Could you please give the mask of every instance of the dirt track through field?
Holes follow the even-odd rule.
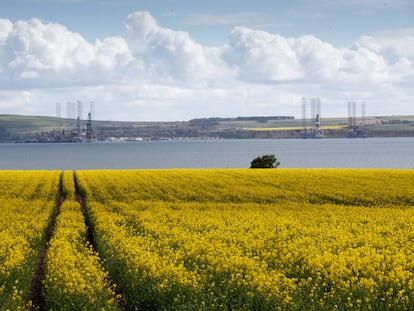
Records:
[[[75,188],[76,194],[75,192],[76,199],[79,203],[81,207],[82,215],[83,213],[85,223],[87,230],[87,237],[86,235],[87,240],[93,251],[99,255],[96,246],[93,232],[87,211],[86,206],[85,197],[84,197],[79,189],[79,187],[76,176],[76,172],[74,170],[74,180]],[[123,309],[124,303],[122,299],[118,299],[118,305],[119,305],[121,309]],[[116,287],[112,287],[112,291],[113,289],[117,295],[121,293],[117,292]],[[110,284],[114,284],[110,278],[110,275],[108,280]]]
[[[96,252],[96,248],[95,244],[91,227],[89,221],[85,205],[85,199],[79,190],[79,187],[76,178],[76,172],[74,172],[74,181],[76,193],[76,199],[79,203],[80,204],[82,213],[84,217],[85,223],[87,230],[87,239],[94,252]]]
[[[46,267],[45,259],[47,255],[49,244],[54,233],[56,225],[56,220],[61,212],[61,206],[66,199],[64,194],[63,177],[64,172],[62,171],[60,178],[57,197],[53,213],[50,222],[50,224],[47,229],[43,240],[43,244],[40,250],[37,258],[29,292],[25,302],[28,310],[42,311],[47,309],[46,308],[45,298],[43,294],[43,281],[45,277],[45,265]],[[86,208],[85,199],[81,192],[80,192],[76,178],[76,174],[74,171],[75,198],[78,203],[79,201],[87,230],[87,235],[86,237],[89,244],[93,251],[97,253],[96,247],[89,219]],[[122,306],[122,302],[120,299],[118,302],[120,306]],[[108,281],[112,284],[111,280]]]
[[[60,208],[64,200],[62,179],[63,177],[63,171],[60,177],[59,188],[56,200],[54,211],[52,217],[51,223],[47,229],[46,234],[44,240],[44,244],[39,252],[35,267],[34,273],[32,277],[30,291],[29,289],[29,294],[26,300],[27,306],[30,301],[32,305],[28,308],[31,310],[43,311],[45,307],[45,303],[44,298],[42,294],[42,282],[44,278],[44,271],[45,273],[44,263],[49,243],[53,233],[55,226],[57,217],[60,213]]]

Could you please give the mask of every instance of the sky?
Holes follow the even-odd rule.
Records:
[[[95,107],[95,119],[121,121],[179,121],[208,117],[264,116],[284,115],[302,118],[302,99],[320,98],[322,117],[347,117],[347,103],[351,101],[365,106],[366,116],[399,115],[414,115],[414,0],[293,0],[289,1],[263,0],[248,1],[232,0],[151,0],[0,0],[0,114],[12,114],[56,116],[56,102],[61,106],[60,116],[65,117],[67,103],[81,101],[86,113],[93,102]]]

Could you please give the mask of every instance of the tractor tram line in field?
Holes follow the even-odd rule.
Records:
[[[384,310],[414,310],[414,170],[302,169],[252,170],[246,169],[188,170],[176,170],[76,171],[79,191],[87,197],[86,208],[96,244],[105,265],[123,298],[125,310]]]
[[[368,169],[290,169],[264,170],[240,169],[177,169],[164,170],[0,171],[0,249],[0,310],[117,310],[239,310],[414,310],[414,170]]]
[[[64,171],[62,181],[62,190],[64,198],[60,207],[60,212],[57,216],[55,229],[52,235],[46,255],[45,276],[42,286],[43,290],[42,294],[45,299],[45,310],[119,310],[118,303],[121,297],[114,292],[115,287],[111,282],[108,274],[102,266],[102,261],[95,248],[84,208],[85,198],[77,191],[75,171]]]
[[[84,218],[84,222],[86,227],[87,233],[86,238],[88,243],[93,251],[96,252],[96,248],[95,244],[92,229],[89,220],[86,208],[85,196],[80,193],[78,184],[76,178],[76,171],[73,172],[75,191],[75,198],[78,203],[79,203],[82,214]]]
[[[44,310],[45,304],[44,298],[42,294],[42,283],[44,279],[45,266],[44,263],[49,243],[53,234],[55,228],[57,216],[60,214],[60,209],[62,204],[65,199],[63,193],[63,185],[62,180],[64,172],[62,170],[59,181],[59,188],[56,200],[54,211],[51,219],[50,224],[46,231],[46,234],[42,248],[39,253],[31,283],[29,294],[26,300],[26,305],[30,305],[30,309],[40,311]]]
[[[92,227],[86,206],[86,199],[84,195],[80,190],[78,182],[76,176],[76,171],[73,171],[73,176],[75,191],[75,197],[80,206],[87,232],[86,233],[87,244],[88,244],[93,252],[99,256],[101,262],[102,260],[96,247],[94,235]],[[116,304],[121,307],[123,305],[122,296],[117,289],[116,285],[110,277],[109,273],[107,273],[106,280],[108,286],[112,292],[112,293],[116,298]]]
[[[39,306],[43,305],[41,289],[44,275],[44,266],[43,255],[47,253],[46,248],[48,236],[52,230],[55,216],[59,211],[60,199],[58,195],[62,173],[58,171],[21,171],[8,170],[0,172],[0,211],[2,215],[0,219],[0,310],[18,310],[31,309],[34,303]]]

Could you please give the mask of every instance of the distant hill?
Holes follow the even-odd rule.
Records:
[[[221,118],[200,118],[187,121],[167,122],[161,122],[93,121],[94,134],[98,140],[131,140],[188,139],[239,138],[289,138],[300,137],[303,130],[303,120],[287,116],[253,116],[249,117]],[[1,114],[0,119],[0,142],[15,141],[37,141],[41,142],[56,141],[56,137],[63,133],[68,134],[75,125],[76,120],[56,119],[56,117],[12,115]],[[376,117],[365,117],[364,126],[369,136],[414,136],[414,116],[380,116]],[[348,118],[322,118],[321,126],[324,131],[324,137],[344,137],[348,126]],[[80,126],[84,136],[86,120],[80,120]],[[305,124],[307,128],[312,128],[312,120],[306,120]],[[358,119],[356,124],[361,125],[362,120]]]
[[[56,125],[56,118],[50,117],[29,116],[19,115],[6,115],[2,114],[4,115],[0,115],[0,128],[7,130],[10,134],[14,135],[45,131],[50,131],[54,129]]]

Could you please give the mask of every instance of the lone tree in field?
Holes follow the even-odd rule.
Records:
[[[273,155],[266,155],[260,156],[251,161],[251,165],[250,168],[277,168],[280,164],[280,163],[275,156],[275,155],[271,154]]]

